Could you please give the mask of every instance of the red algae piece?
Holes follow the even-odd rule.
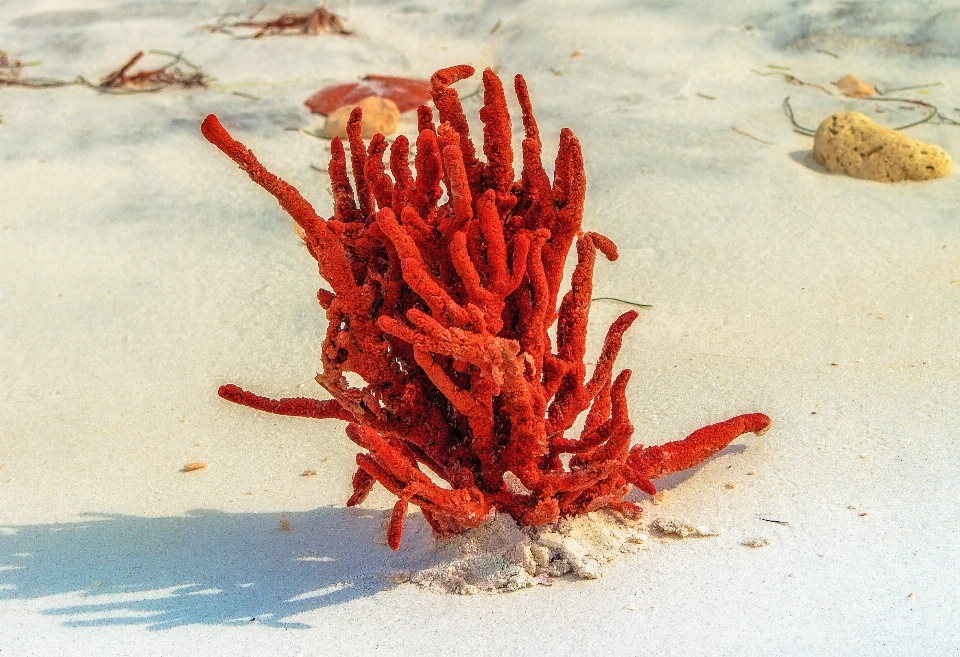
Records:
[[[771,419],[755,412],[702,428],[681,440],[647,448],[630,444],[634,429],[629,418],[626,392],[631,370],[613,371],[624,336],[639,314],[628,310],[611,324],[592,372],[587,371],[587,331],[597,253],[614,262],[618,255],[612,239],[582,228],[586,180],[580,143],[571,130],[562,129],[552,183],[541,162],[541,138],[524,78],[514,79],[524,127],[522,170],[515,179],[511,124],[503,84],[491,69],[483,72],[483,161],[479,160],[457,92],[450,85],[475,73],[466,64],[437,71],[429,84],[440,122],[426,105],[418,110],[417,150],[412,170],[408,160],[410,141],[400,136],[389,148],[382,134],[364,142],[361,108],[352,109],[346,129],[350,145],[350,165],[340,136],[332,139],[329,170],[334,216],[322,219],[296,189],[273,175],[210,114],[201,126],[201,133],[274,197],[297,224],[330,289],[316,295],[329,323],[321,351],[322,371],[315,379],[334,399],[267,399],[228,383],[220,388],[221,398],[258,410],[282,415],[347,420],[346,434],[359,448],[348,507],[362,503],[377,483],[397,497],[387,528],[387,544],[398,549],[408,505],[418,506],[438,537],[480,526],[494,509],[525,525],[539,525],[605,508],[635,519],[643,509],[622,498],[635,487],[655,496],[653,480],[700,464],[744,433],[764,433]],[[561,294],[565,260],[575,246],[577,259],[569,290]],[[587,417],[577,436],[566,435],[585,412]],[[358,374],[361,384],[351,385],[346,373]],[[347,102],[341,94],[330,107]]]
[[[388,76],[368,75],[363,80],[331,86],[322,89],[305,101],[305,105],[313,112],[327,115],[342,107],[356,105],[365,98],[375,96],[390,99],[395,103],[401,113],[413,110],[431,100],[429,82],[425,80]]]

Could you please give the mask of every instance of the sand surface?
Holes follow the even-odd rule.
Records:
[[[960,10],[951,1],[900,2],[519,1],[330,1],[356,36],[239,40],[194,29],[229,11],[248,13],[259,3],[212,2],[0,0],[0,48],[26,61],[41,60],[24,74],[98,79],[140,49],[178,50],[218,80],[211,89],[109,97],[81,87],[0,91],[0,655],[197,655],[946,655],[960,651],[960,429],[960,174],[925,183],[886,185],[826,173],[811,157],[812,139],[793,132],[780,105],[789,94],[799,122],[810,127],[841,108],[872,112],[875,106],[789,83],[781,73],[825,86],[849,73],[884,88],[943,83],[904,93],[960,118]],[[323,329],[316,268],[278,206],[199,135],[198,124],[210,112],[329,216],[325,179],[327,144],[295,130],[313,121],[302,102],[320,87],[371,73],[420,77],[461,61],[526,75],[549,160],[561,127],[572,127],[584,146],[588,184],[585,226],[617,241],[622,258],[597,267],[596,293],[652,304],[628,334],[618,363],[635,371],[628,391],[637,442],[656,444],[742,412],[765,412],[775,423],[763,437],[748,435],[696,470],[661,481],[666,497],[632,496],[647,513],[717,532],[717,537],[677,540],[656,534],[593,580],[563,579],[504,595],[455,596],[391,580],[432,538],[414,514],[398,554],[383,543],[384,512],[394,500],[380,488],[360,508],[344,508],[355,451],[338,422],[273,417],[225,403],[215,389],[228,381],[270,396],[320,395],[314,380]],[[906,132],[960,156],[960,127],[930,122]],[[592,354],[622,306],[598,301],[591,317]],[[877,120],[889,126],[911,121],[919,112],[887,103]],[[479,97],[464,101],[475,127]],[[180,467],[198,460],[208,467],[184,474]],[[270,3],[267,14],[296,6]]]

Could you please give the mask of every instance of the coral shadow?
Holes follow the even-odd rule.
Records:
[[[229,513],[211,510],[195,510],[183,516],[153,518],[122,515],[94,514],[82,522],[0,527],[0,600],[60,597],[41,601],[42,613],[61,616],[65,625],[79,627],[133,624],[158,629],[194,624],[245,624],[253,621],[285,628],[309,627],[291,617],[296,614],[374,594],[389,585],[382,575],[391,559],[391,550],[377,541],[382,538],[382,512],[324,506],[314,511],[282,514],[292,524],[289,531],[278,530],[279,513]]]

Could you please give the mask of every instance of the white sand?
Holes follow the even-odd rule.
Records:
[[[850,73],[885,88],[942,81],[920,97],[960,120],[960,10],[947,0],[913,3],[647,1],[329,2],[359,34],[353,38],[235,40],[194,30],[226,10],[250,11],[257,3],[10,0],[0,3],[0,48],[42,64],[26,74],[59,77],[104,75],[140,48],[181,50],[227,87],[114,98],[77,87],[50,90],[0,89],[0,593],[0,655],[669,655],[952,654],[960,643],[960,503],[960,187],[957,172],[940,181],[889,186],[825,174],[810,159],[811,139],[792,132],[779,106],[790,93],[799,121],[811,127],[836,109],[872,107],[751,73],[777,64],[803,80],[824,84]],[[655,507],[637,492],[649,518],[672,516],[719,533],[717,537],[679,541],[655,537],[594,580],[563,580],[506,595],[451,596],[388,582],[425,540],[413,515],[398,554],[381,544],[383,512],[393,501],[379,488],[360,509],[344,509],[355,452],[338,422],[272,417],[222,402],[215,389],[228,381],[271,396],[320,394],[313,380],[323,328],[316,269],[276,204],[199,135],[198,124],[211,110],[270,167],[330,213],[324,180],[309,165],[326,166],[323,144],[293,130],[311,120],[301,102],[322,85],[370,73],[426,76],[438,67],[463,62],[526,74],[548,151],[564,125],[573,128],[584,145],[588,182],[586,225],[616,240],[623,257],[597,268],[596,293],[654,304],[627,336],[619,364],[635,369],[629,390],[636,440],[653,445],[742,412],[765,411],[775,424],[761,439],[749,435],[698,469],[660,482],[671,494]],[[927,123],[906,132],[960,156],[960,128]],[[591,323],[593,354],[620,306],[598,301]],[[889,108],[878,120],[901,124],[918,113]],[[178,470],[192,460],[209,464],[190,474]],[[740,545],[759,537],[771,542],[761,550]],[[475,126],[479,97],[466,103]]]

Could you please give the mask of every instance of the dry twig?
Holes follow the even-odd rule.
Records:
[[[773,145],[773,142],[768,141],[755,136],[734,126],[731,126],[731,130],[739,134],[747,137],[761,143],[769,145]]]

